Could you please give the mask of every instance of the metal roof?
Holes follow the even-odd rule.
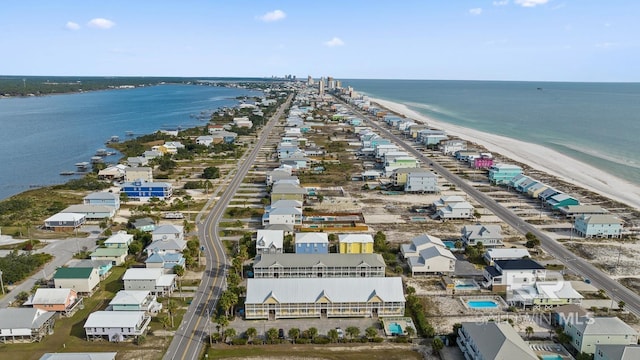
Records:
[[[115,360],[117,353],[115,352],[87,352],[83,353],[46,353],[38,360]]]
[[[339,242],[342,243],[373,243],[374,241],[372,235],[368,234],[339,234]]]
[[[54,312],[48,312],[33,308],[4,308],[0,310],[0,329],[33,329],[38,328],[46,321],[57,314]]]
[[[109,305],[119,305],[140,304],[144,303],[145,299],[150,295],[150,291],[144,290],[120,290],[110,302]]]
[[[159,268],[131,268],[127,270],[123,276],[123,281],[130,280],[147,280],[151,279],[156,280],[160,278],[163,274],[163,270]]]
[[[145,314],[145,311],[97,311],[90,314],[85,323],[83,328],[127,328],[136,327]]]
[[[50,304],[65,304],[68,298],[72,295],[71,291],[75,292],[74,290],[66,288],[38,288],[32,298],[31,304],[41,305]]]
[[[247,280],[247,294],[245,304],[262,304],[270,297],[274,297],[280,304],[293,303],[315,303],[323,293],[331,302],[343,303],[368,302],[375,295],[386,302],[405,302],[401,277],[367,277],[363,278],[280,278],[276,279],[268,278],[252,278]]]
[[[539,358],[522,338],[521,338],[513,327],[507,323],[483,322],[466,322],[461,324],[464,330],[472,340],[483,359],[501,359],[536,360]]]
[[[328,243],[328,233],[312,232],[299,232],[295,234],[295,244],[310,243]]]
[[[91,275],[95,268],[81,267],[62,267],[58,268],[54,276],[54,279],[88,279]]]
[[[271,266],[277,263],[285,267],[303,267],[321,264],[327,267],[355,267],[362,264],[366,264],[373,267],[386,267],[383,257],[379,254],[340,254],[336,253],[320,254],[307,254],[283,253],[281,254],[264,254],[257,256],[254,264],[254,268],[263,268]]]

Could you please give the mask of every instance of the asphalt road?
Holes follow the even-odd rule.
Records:
[[[238,161],[238,167],[235,173],[229,173],[230,180],[226,188],[209,213],[196,217],[200,242],[204,249],[204,255],[206,259],[206,266],[202,280],[192,301],[163,359],[168,360],[198,359],[205,341],[208,341],[208,336],[215,327],[209,319],[215,310],[216,304],[220,295],[225,289],[226,274],[229,266],[221,240],[218,235],[218,224],[236,191],[254,162],[261,148],[267,140],[269,134],[292,101],[293,93],[271,118],[264,127],[251,152]],[[210,202],[214,200],[222,187],[221,185],[212,195]]]
[[[48,243],[44,248],[34,251],[37,253],[47,253],[53,256],[53,260],[46,264],[42,270],[36,273],[13,288],[4,297],[0,298],[0,308],[8,307],[15,299],[16,295],[23,291],[30,292],[36,282],[43,278],[51,278],[57,269],[65,264],[72,259],[74,254],[86,247],[89,252],[97,248],[96,241],[102,230],[96,227],[84,227],[81,231],[87,231],[91,234],[86,238],[74,238],[55,240],[40,240]],[[5,287],[9,284],[4,283]]]
[[[494,200],[445,168],[425,156],[402,138],[394,134],[367,115],[352,107],[353,111],[357,113],[374,128],[413,155],[424,164],[429,166],[450,182],[470,196],[485,208],[491,211],[506,223],[522,234],[530,232],[536,236],[541,242],[541,247],[548,253],[560,261],[573,272],[591,281],[592,285],[600,289],[604,289],[614,302],[625,301],[625,309],[640,317],[640,296],[625,287],[583,259],[575,255],[561,244],[498,203]]]

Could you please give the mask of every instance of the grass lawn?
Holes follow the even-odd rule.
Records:
[[[357,344],[339,345],[335,344],[321,345],[288,345],[241,345],[237,346],[221,345],[214,345],[214,347],[208,350],[208,359],[250,358],[263,359],[277,359],[281,358],[294,359],[358,360],[409,360],[413,359],[418,360],[423,358],[418,352],[411,350],[411,344],[404,345],[398,344]]]

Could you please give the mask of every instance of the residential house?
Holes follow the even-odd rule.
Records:
[[[484,285],[491,288],[495,292],[501,292],[512,291],[535,283],[540,279],[546,279],[546,268],[533,260],[529,259],[519,259],[517,260],[498,260],[494,261],[494,265],[485,267],[483,275],[485,279]]]
[[[179,149],[184,149],[185,147],[181,142],[173,141],[169,141],[164,143],[164,144],[160,146],[160,151],[164,153],[165,154],[175,154],[177,153]],[[153,146],[152,149],[154,149]]]
[[[116,164],[118,165],[109,166],[104,169],[98,171],[98,179],[102,180],[117,181],[121,181],[124,179],[127,166],[122,164]],[[81,171],[86,171],[86,166],[83,170]],[[81,164],[84,166],[84,163],[78,163]],[[88,165],[88,161],[86,164]]]
[[[163,156],[163,153],[159,151],[155,150],[148,150],[143,152],[142,156],[148,160],[152,160],[159,157]]]
[[[493,157],[485,156],[482,155],[473,159],[472,166],[475,169],[487,169],[491,168],[494,164],[494,160]]]
[[[56,270],[53,279],[55,288],[69,288],[74,290],[80,294],[91,294],[100,281],[100,277],[98,269],[91,267],[82,268],[62,267]]]
[[[277,207],[265,212],[262,217],[262,225],[264,226],[272,224],[280,224],[296,226],[302,224],[302,210],[296,207]],[[287,201],[285,200],[279,200],[282,201]]]
[[[389,160],[385,160],[384,167],[385,174],[389,175],[392,174],[393,170],[400,168],[418,168],[419,164],[418,160],[412,156],[404,156],[400,157],[397,157]]]
[[[172,195],[173,189],[171,184],[162,182],[133,181],[135,182],[126,182],[122,184],[121,191],[125,193],[130,200],[139,201],[147,201],[153,197],[163,200],[169,199]]]
[[[39,358],[39,360],[116,360],[117,352],[88,352],[78,353],[65,352],[61,353],[46,353]]]
[[[640,345],[635,344],[631,345],[604,345],[596,344],[596,348],[594,356],[594,360],[635,360],[640,359]]]
[[[449,195],[447,196],[443,196],[441,197],[437,200],[432,203],[433,208],[437,211],[438,210],[444,208],[449,205],[456,203],[459,203],[466,202],[465,198],[461,196],[453,195]]]
[[[460,140],[456,139],[454,140],[450,140],[442,141],[439,146],[440,150],[441,151],[446,155],[450,155],[455,153],[457,151],[463,150],[467,150],[467,142],[463,140]]]
[[[151,317],[147,315],[144,311],[97,311],[90,314],[84,325],[85,332],[88,340],[94,340],[106,338],[111,342],[120,342],[140,336],[145,334],[151,321]]]
[[[82,298],[78,296],[77,292],[73,289],[57,288],[38,288],[35,293],[24,305],[30,305],[34,308],[44,311],[49,311],[58,312],[66,316],[71,316],[82,302]]]
[[[271,196],[271,204],[279,200],[294,200],[303,202],[307,192],[299,186],[294,185],[284,183],[286,184],[277,184],[272,187]]]
[[[461,233],[461,239],[466,246],[474,246],[481,242],[484,247],[496,247],[503,246],[503,238],[500,225],[467,225],[462,228]]]
[[[538,356],[520,336],[514,328],[509,323],[505,322],[500,323],[489,321],[482,322],[463,322],[458,331],[458,336],[456,341],[466,360],[488,360],[493,359],[510,360],[514,359],[523,360],[539,360]]]
[[[556,307],[551,310],[550,324],[554,327],[560,327],[564,329],[567,322],[573,322],[578,319],[587,315],[587,311],[585,311],[583,307],[575,304],[569,304]]]
[[[452,203],[438,210],[436,214],[437,218],[442,220],[457,219],[465,219],[472,218],[474,215],[473,211],[474,207],[469,203],[465,201],[465,202]]]
[[[180,241],[184,241],[184,227],[182,226],[170,224],[161,224],[155,228],[152,232],[152,242],[159,240],[166,240],[171,239]]]
[[[325,278],[348,277],[354,278],[359,277],[384,277],[386,264],[381,254],[339,254],[333,253],[299,254],[284,253],[282,254],[263,254],[256,257],[253,268],[253,278]]]
[[[539,193],[538,198],[539,199],[544,202],[548,199],[553,196],[561,193],[561,192],[557,190],[550,187],[546,189]]]
[[[234,143],[238,135],[234,132],[226,131],[217,131],[219,132],[215,132],[210,136],[212,137],[212,141],[214,144],[223,143],[230,144]]]
[[[70,205],[59,213],[67,213],[80,214],[84,215],[86,220],[102,220],[109,219],[115,216],[116,210],[115,208],[109,206],[97,205],[91,205],[78,204],[74,205]]]
[[[245,318],[250,319],[311,318],[336,317],[378,317],[403,316],[405,309],[405,299],[403,291],[402,281],[400,277],[363,277],[358,278],[251,278],[247,280],[247,295],[245,301]]]
[[[164,296],[170,294],[174,291],[176,275],[174,274],[165,274],[163,269],[155,268],[129,268],[123,276],[124,286],[124,290],[148,290],[153,294],[159,296]]]
[[[151,218],[146,217],[144,218],[135,219],[131,224],[131,225],[133,229],[140,230],[146,232],[151,232],[155,229],[156,225],[154,220]]]
[[[148,166],[149,159],[143,156],[137,156],[135,157],[128,157],[126,161],[127,164],[131,167],[144,167]]]
[[[527,189],[526,194],[532,198],[537,199],[539,194],[543,191],[547,189],[548,187],[547,185],[541,182],[537,182],[531,186]]]
[[[587,316],[565,322],[564,332],[572,338],[570,345],[579,353],[595,354],[597,345],[634,345],[638,343],[638,332],[617,317],[589,317]]]
[[[275,254],[283,252],[284,232],[280,230],[268,230],[263,229],[257,230],[256,241],[256,254]]]
[[[57,213],[44,221],[45,228],[50,229],[56,232],[62,232],[73,231],[81,227],[86,221],[86,215],[82,214],[70,213]]]
[[[173,273],[175,266],[180,266],[185,269],[185,260],[184,256],[180,253],[153,252],[145,261],[146,268],[159,268],[163,269],[167,273]]]
[[[56,312],[50,311],[44,311],[37,308],[10,308],[0,308],[0,343],[25,342],[23,341],[38,342],[48,335],[53,333]]]
[[[296,177],[291,175],[292,173],[292,168],[290,167],[280,167],[282,168],[277,168],[273,170],[266,173],[266,186],[270,186],[278,180],[283,179],[298,178]]]
[[[403,244],[401,247],[401,252],[403,256],[407,261],[411,270],[413,276],[417,275],[440,274],[452,273],[455,269],[456,258],[440,239],[434,236],[424,234],[413,238],[410,244]]]
[[[147,290],[120,290],[110,302],[109,305],[112,311],[143,311],[149,314],[156,314],[161,310],[162,304],[157,302],[157,297]]]
[[[435,193],[440,192],[437,183],[437,176],[433,173],[429,171],[421,170],[416,171],[412,171],[407,174],[407,180],[404,189],[405,192],[414,193]]]
[[[373,253],[373,248],[374,240],[371,234],[338,234],[339,242],[339,253],[345,254]]]
[[[489,181],[494,184],[501,185],[507,185],[513,178],[522,173],[522,168],[516,165],[500,163],[496,164],[489,168]]]
[[[414,171],[419,171],[422,169],[410,168],[400,168],[393,170],[393,171],[390,176],[390,180],[391,180],[394,187],[404,187],[407,182],[407,178],[408,174]],[[377,171],[374,173],[379,174]]]
[[[485,261],[488,265],[494,265],[495,260],[516,260],[526,258],[530,258],[530,254],[528,250],[524,249],[514,248],[506,248],[502,249],[492,248],[488,248],[483,257]]]
[[[119,231],[114,234],[110,236],[107,240],[104,241],[104,246],[108,248],[122,248],[127,249],[133,240],[134,235],[129,234],[125,231]]]
[[[245,116],[246,117],[237,117],[233,118],[233,125],[240,128],[252,128],[253,124],[249,119],[249,118]]]
[[[320,232],[307,232],[303,233],[299,232],[295,234],[295,254],[325,254],[329,252],[329,248],[328,233]]]
[[[92,260],[84,259],[80,260],[76,259],[68,262],[65,266],[72,268],[92,268],[97,269],[100,279],[105,279],[110,272],[113,266],[113,262],[109,260]]]
[[[591,238],[595,237],[600,238],[621,238],[623,221],[618,217],[611,215],[580,215],[575,221],[574,228],[578,235],[587,238]]]
[[[215,132],[219,132],[224,131],[224,126],[220,124],[209,124],[208,127],[208,133],[210,134],[214,134]]]
[[[94,192],[82,198],[85,205],[96,205],[107,206],[112,207],[117,210],[120,208],[120,199],[119,195],[109,192]]]
[[[213,137],[211,136],[198,136],[195,141],[196,141],[196,144],[206,146],[208,147],[209,146],[213,143]]]
[[[562,213],[569,218],[576,218],[582,215],[604,215],[609,213],[609,211],[597,205],[566,205],[568,206],[559,207],[558,209]]]
[[[579,201],[573,197],[563,193],[559,193],[550,197],[546,200],[546,204],[553,209],[558,209],[570,205],[580,205]]]
[[[128,252],[128,248],[98,248],[90,254],[91,260],[96,261],[104,260],[105,261],[111,261],[113,265],[117,266],[121,265],[125,262]]]
[[[556,306],[569,305],[569,304],[580,305],[584,297],[573,288],[570,281],[565,281],[561,272],[547,271],[545,275],[534,279],[535,283],[521,284],[517,287],[513,286],[507,292],[507,300],[510,305],[521,307],[531,307],[535,310],[549,310]]]
[[[289,166],[295,171],[306,169],[309,165],[310,159],[306,157],[304,152],[296,152],[288,157],[280,160],[280,164],[285,166]]]
[[[154,181],[153,176],[152,167],[130,167],[125,170],[125,175],[124,182],[131,182],[142,181],[150,183]]]

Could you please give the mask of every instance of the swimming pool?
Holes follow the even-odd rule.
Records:
[[[469,308],[476,309],[487,309],[498,308],[498,305],[499,306],[497,302],[493,300],[468,300],[466,303]]]
[[[458,290],[478,290],[479,288],[478,284],[472,279],[460,279],[455,281],[454,289]]]
[[[402,335],[403,333],[403,331],[401,327],[398,323],[393,322],[393,323],[388,324],[388,329],[390,334],[391,333],[393,335]]]
[[[449,249],[454,249],[455,247],[455,242],[453,241],[442,241],[445,246]]]
[[[540,355],[542,359],[543,360],[563,360],[563,357],[559,355]]]

